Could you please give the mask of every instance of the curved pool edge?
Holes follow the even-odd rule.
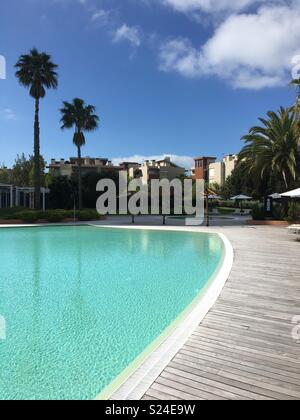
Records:
[[[222,233],[212,232],[211,235],[217,235],[221,238],[225,249],[223,257],[213,275],[199,294],[191,303],[163,333],[158,337],[118,376],[94,399],[99,400],[140,400],[153,383],[175,356],[205,317],[216,302],[220,295],[228,279],[232,269],[234,258],[234,252],[232,244],[226,236]],[[193,228],[185,228],[185,229],[173,227],[169,229],[155,227],[141,226],[137,227],[123,226],[92,225],[92,226],[102,228],[157,230],[170,230],[179,232],[189,232],[202,234],[210,232],[200,230]]]

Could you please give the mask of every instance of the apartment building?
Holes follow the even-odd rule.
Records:
[[[130,171],[128,170],[132,169],[134,170],[139,168],[141,164],[136,162],[128,162],[124,161],[126,162],[122,162],[118,165],[122,168],[122,170]]]
[[[225,180],[230,176],[236,167],[238,160],[238,155],[232,154],[230,155],[228,155],[223,158],[223,161],[225,165]]]
[[[219,162],[211,163],[209,166],[208,175],[209,173],[208,180],[209,184],[217,184],[221,186],[224,185],[225,181],[225,166],[223,161]]]
[[[109,172],[107,171],[115,172],[123,169],[119,166],[114,166],[111,161],[105,158],[95,158],[85,157],[81,159],[82,165],[82,174],[83,176],[89,173],[94,173],[99,174],[102,172]],[[70,178],[77,173],[78,169],[78,158],[71,158],[68,160],[62,159],[58,161],[52,158],[51,163],[48,167],[53,176],[65,176]]]
[[[212,157],[205,157],[195,158],[195,168],[192,168],[192,175],[194,179],[204,180],[210,184],[217,184],[223,186],[227,178],[231,175],[235,168],[238,160],[238,156],[233,154],[229,155],[226,155],[221,161],[217,161],[217,159]]]
[[[216,157],[209,157],[203,156],[205,157],[199,157],[195,158],[195,167],[191,169],[193,179],[204,180],[209,183],[209,167],[210,165],[215,163],[217,159]]]
[[[167,157],[164,159],[159,161],[153,160],[147,160],[142,164],[135,162],[121,162],[118,166],[114,166],[108,159],[87,157],[82,159],[82,174],[83,176],[88,173],[94,173],[98,174],[102,173],[106,174],[110,172],[115,174],[121,171],[127,171],[130,178],[142,178],[144,185],[150,183],[152,179],[165,179],[172,180],[185,175],[185,168],[180,167],[171,161],[171,157]],[[52,158],[51,163],[48,167],[53,176],[65,176],[69,178],[77,174],[78,168],[78,158],[71,158],[68,160],[61,159],[60,162]]]
[[[157,160],[146,160],[142,165],[134,166],[129,169],[129,176],[132,178],[142,178],[144,185],[150,184],[151,180],[157,179],[159,180],[163,179],[167,179],[170,181],[177,178],[181,178],[185,173],[185,168],[179,166],[172,162],[170,157],[166,157],[165,159],[156,161]]]

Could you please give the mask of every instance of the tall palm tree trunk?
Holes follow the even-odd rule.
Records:
[[[81,152],[81,148],[80,146],[76,147],[78,148],[78,196],[79,210],[82,210],[83,206],[82,195],[82,165]]]
[[[36,210],[41,210],[40,193],[41,188],[40,153],[40,137],[39,114],[39,99],[36,99],[35,104],[35,112],[34,135],[34,206]]]

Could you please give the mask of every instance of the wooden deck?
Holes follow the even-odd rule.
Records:
[[[235,250],[235,260],[232,272],[219,300],[187,342],[152,385],[143,398],[149,400],[217,400],[229,399],[258,400],[281,400],[300,399],[300,341],[295,341],[292,337],[292,318],[300,314],[300,245],[288,233],[286,229],[266,227],[253,228],[232,227],[219,229],[231,240]]]

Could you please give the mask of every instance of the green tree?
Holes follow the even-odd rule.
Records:
[[[40,155],[40,160],[39,158],[40,164],[40,185],[41,187],[45,187],[46,185],[46,172],[45,174],[46,168],[46,162],[42,155]],[[29,156],[29,157],[31,168],[29,174],[29,186],[34,187],[35,183],[34,181],[35,173],[35,159],[33,155]]]
[[[297,91],[297,96],[295,104],[292,108],[292,111],[294,111],[297,119],[297,122],[299,130],[299,135],[298,144],[300,148],[300,79],[295,79],[290,82],[290,85],[295,87]]]
[[[35,162],[34,156],[31,155],[27,158],[24,154],[18,155],[11,170],[11,183],[17,186],[22,187],[34,187],[34,165],[35,167],[34,160]],[[44,156],[40,156],[40,185],[45,186],[45,176],[46,163],[43,157]]]
[[[11,171],[3,164],[1,164],[0,167],[0,183],[5,184],[11,184]]]
[[[220,195],[221,193],[222,188],[221,187],[217,182],[213,182],[215,183],[209,183],[207,186],[207,188],[214,192],[216,195]]]
[[[34,160],[30,157],[27,159],[24,153],[20,155],[17,155],[17,157],[12,168],[12,181],[14,185],[21,187],[29,187],[31,186],[30,181],[30,174],[33,168],[32,164]]]
[[[81,210],[83,206],[82,191],[82,160],[81,149],[86,143],[84,132],[92,132],[98,128],[99,118],[95,113],[97,109],[91,105],[86,105],[83,99],[75,98],[72,103],[66,102],[63,103],[63,107],[60,111],[62,116],[61,119],[61,130],[75,128],[75,132],[73,138],[73,144],[77,147],[78,159],[78,193],[79,209]]]
[[[260,176],[254,178],[248,174],[246,166],[244,162],[240,162],[236,167],[230,176],[227,177],[225,183],[222,187],[221,194],[224,198],[229,199],[234,196],[241,194],[247,195],[255,198],[259,198],[266,193],[266,187],[264,181]]]
[[[275,177],[284,183],[285,188],[293,187],[299,170],[299,150],[298,145],[299,133],[299,129],[295,112],[288,109],[281,108],[278,112],[269,112],[267,118],[260,118],[261,126],[257,126],[250,129],[249,133],[242,138],[246,144],[239,156],[240,160],[243,164],[244,172],[245,176],[255,179],[260,179],[267,185],[271,177]]]
[[[55,209],[72,209],[74,206],[74,187],[72,181],[68,179],[68,177],[61,176],[59,177],[53,177],[49,186],[50,190],[49,198],[49,202],[50,208]]]
[[[29,54],[22,55],[15,66],[16,70],[16,75],[21,85],[29,89],[30,96],[35,99],[34,139],[34,168],[35,208],[39,210],[41,206],[40,199],[41,178],[40,163],[40,125],[39,120],[40,100],[46,96],[46,89],[56,89],[58,85],[57,65],[52,62],[51,56],[46,53],[40,53],[37,49],[33,48]]]
[[[300,78],[298,79],[293,79],[290,83],[291,85],[296,87],[299,91],[300,94]]]

